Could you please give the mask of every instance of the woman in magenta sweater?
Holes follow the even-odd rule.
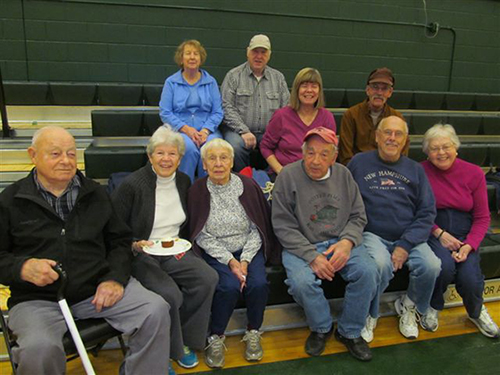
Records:
[[[486,233],[490,220],[485,177],[483,171],[477,166],[457,158],[460,142],[452,125],[436,124],[425,133],[423,141],[423,150],[428,156],[428,160],[422,163],[436,198],[437,216],[428,243],[442,262],[442,271],[436,282],[435,288],[431,301],[431,311],[421,318],[430,331],[435,331],[438,327],[438,311],[444,308],[443,294],[454,280],[457,291],[460,295],[470,319],[485,336],[495,338],[500,337],[500,330],[488,313],[483,303],[482,293],[484,286],[484,277],[481,272],[478,248]]]
[[[266,127],[266,131],[260,144],[261,153],[274,173],[279,174],[283,167],[302,158],[302,145],[305,134],[313,128],[325,127],[336,131],[336,124],[332,113],[324,108],[325,102],[321,74],[314,68],[304,68],[298,72],[294,80],[289,105],[276,111]]]

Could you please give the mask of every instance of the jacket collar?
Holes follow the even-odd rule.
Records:
[[[171,80],[174,83],[182,85],[188,85],[182,75],[182,69],[172,75]],[[203,85],[205,85],[211,83],[211,76],[205,70],[201,69],[200,68],[201,75],[200,80],[198,84]]]

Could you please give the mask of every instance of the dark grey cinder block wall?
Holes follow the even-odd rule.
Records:
[[[388,66],[395,71],[398,89],[500,93],[500,0],[427,0],[427,20],[423,0],[254,0],[110,0],[95,2],[80,0],[0,0],[0,64],[4,80],[117,82],[138,83],[160,83],[177,69],[173,61],[174,48],[183,40],[192,38],[199,39],[208,51],[207,69],[220,83],[227,71],[245,60],[245,48],[254,33],[266,33],[271,37],[273,46],[271,65],[284,72],[290,85],[298,69],[307,66],[316,67],[323,73],[326,88],[363,88],[367,73],[375,67]],[[440,25],[435,35],[422,25],[433,22]]]

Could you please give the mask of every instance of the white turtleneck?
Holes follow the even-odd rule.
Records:
[[[157,175],[155,202],[155,214],[153,228],[149,240],[157,240],[170,237],[178,237],[179,233],[179,228],[186,219],[186,215],[182,207],[179,194],[176,185],[175,180],[176,172],[171,177],[162,177]]]

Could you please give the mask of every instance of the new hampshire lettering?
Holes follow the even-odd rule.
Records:
[[[410,183],[410,180],[406,177],[400,174],[393,171],[385,170],[383,170],[378,172],[379,177],[388,176],[398,179],[408,184]]]

